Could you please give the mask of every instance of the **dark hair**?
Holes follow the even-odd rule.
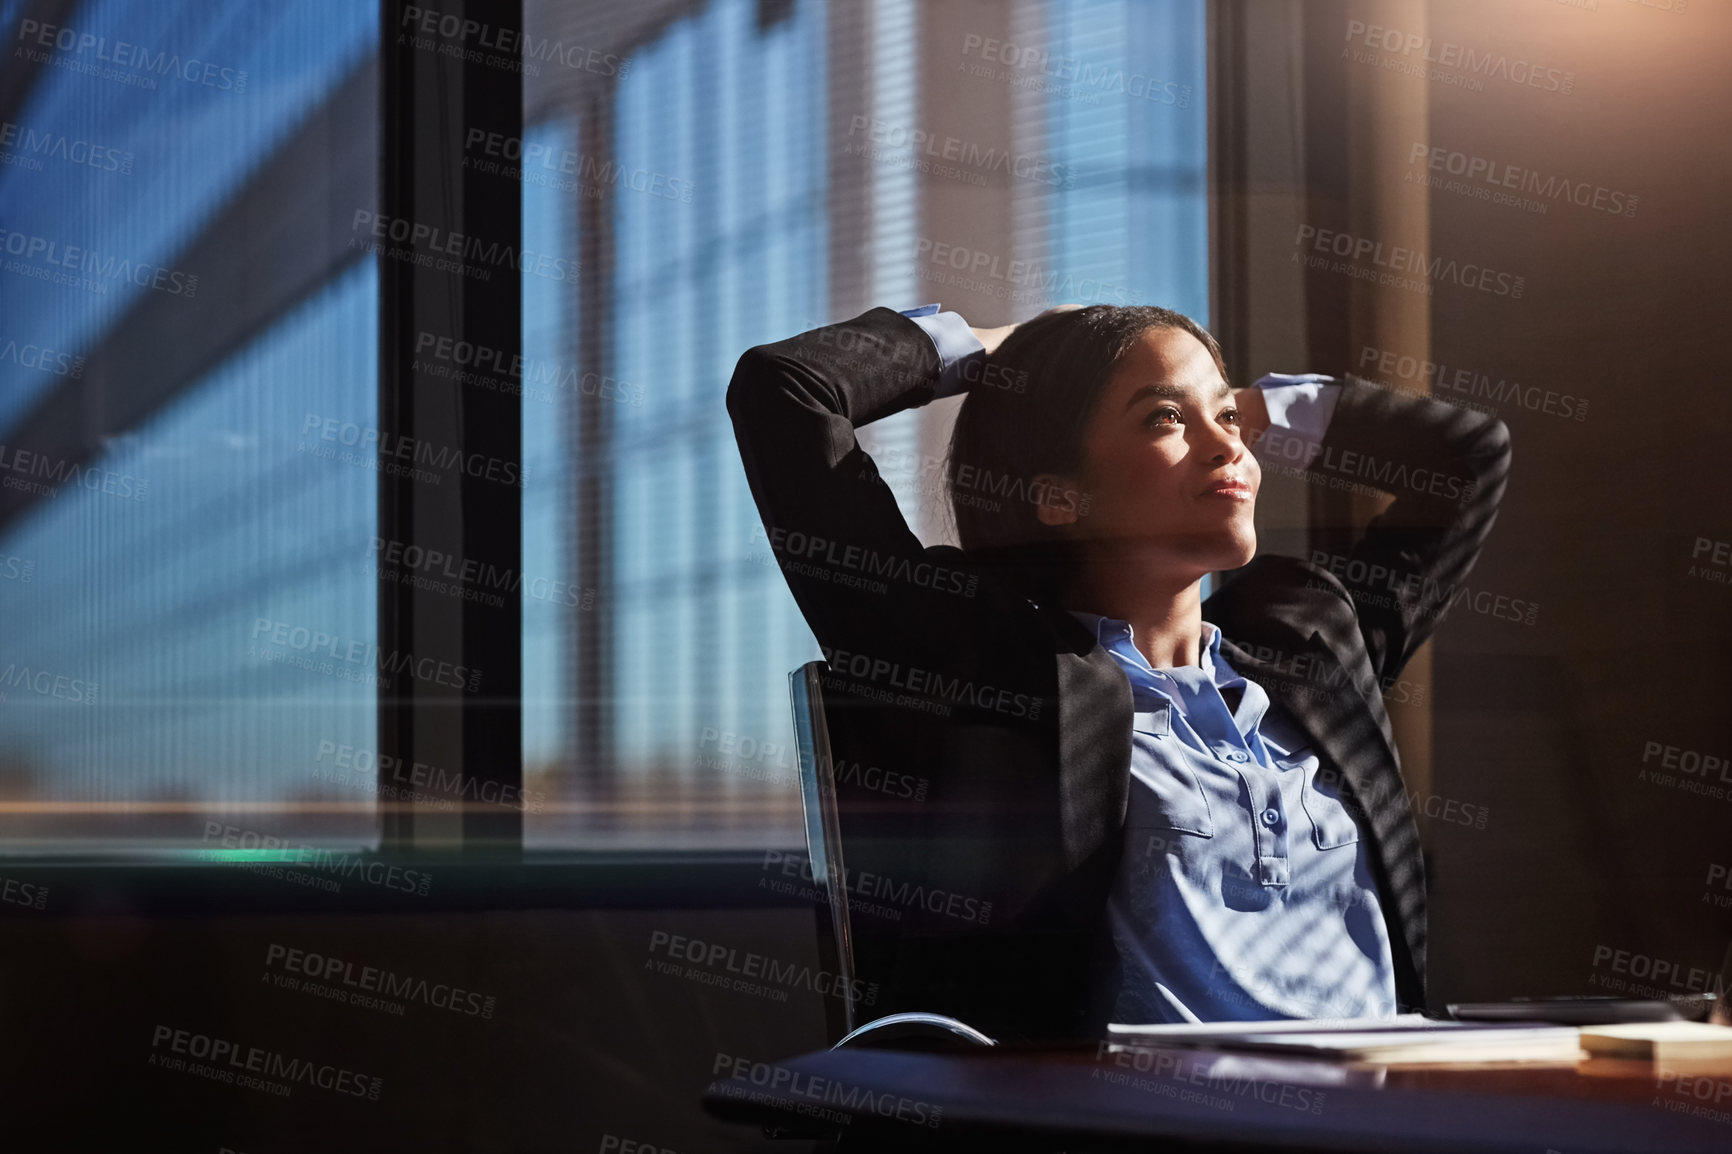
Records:
[[[1087,424],[1116,365],[1148,328],[1175,328],[1191,334],[1207,348],[1226,379],[1226,370],[1218,342],[1200,325],[1182,314],[1161,307],[1096,305],[1040,316],[1015,328],[989,357],[989,368],[971,388],[958,415],[950,440],[947,482],[961,547],[979,564],[999,566],[1039,597],[1060,599],[1074,569],[1074,557],[1064,534],[1038,520],[1038,505],[1075,502],[1086,515],[1089,494],[1043,492],[1033,479],[1043,473],[1074,474],[1082,463],[1082,443]]]

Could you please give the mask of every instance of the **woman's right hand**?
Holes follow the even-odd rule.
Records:
[[[990,356],[999,345],[1019,325],[1013,324],[990,328],[979,328],[970,326],[971,330]],[[1067,303],[1048,308],[1030,319],[1038,319],[1050,314],[1075,310],[1085,307],[1081,304]]]
[[[1004,326],[985,328],[970,326],[970,330],[981,343],[988,354],[992,354],[1000,344],[1018,325],[1013,324]]]

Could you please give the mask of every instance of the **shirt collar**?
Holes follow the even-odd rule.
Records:
[[[1134,646],[1134,631],[1128,622],[1084,611],[1070,610],[1071,615],[1091,630],[1102,647],[1138,664],[1142,669],[1154,671],[1146,657]],[[1221,631],[1212,623],[1205,620],[1202,625],[1199,665],[1218,689],[1244,685],[1244,679],[1220,657]]]

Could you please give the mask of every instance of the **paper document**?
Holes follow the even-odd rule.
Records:
[[[1393,1018],[1334,1021],[1294,1020],[1142,1026],[1115,1024],[1108,1026],[1113,1041],[1256,1051],[1389,1064],[1451,1062],[1524,1061],[1572,1062],[1584,1057],[1578,1027],[1545,1025],[1438,1021],[1414,1013]]]
[[[1157,1038],[1179,1044],[1196,1044],[1254,1034],[1297,1033],[1325,1030],[1360,1031],[1403,1030],[1444,1024],[1417,1012],[1388,1018],[1306,1019],[1152,1024],[1111,1023],[1108,1027],[1110,1037],[1131,1036]]]

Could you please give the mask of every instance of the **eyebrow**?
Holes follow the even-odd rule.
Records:
[[[1122,411],[1127,412],[1138,403],[1151,397],[1175,400],[1185,399],[1188,394],[1187,390],[1177,386],[1160,384],[1144,385],[1135,391],[1128,399]],[[1218,390],[1206,399],[1218,399],[1231,396],[1231,389],[1222,381]]]

